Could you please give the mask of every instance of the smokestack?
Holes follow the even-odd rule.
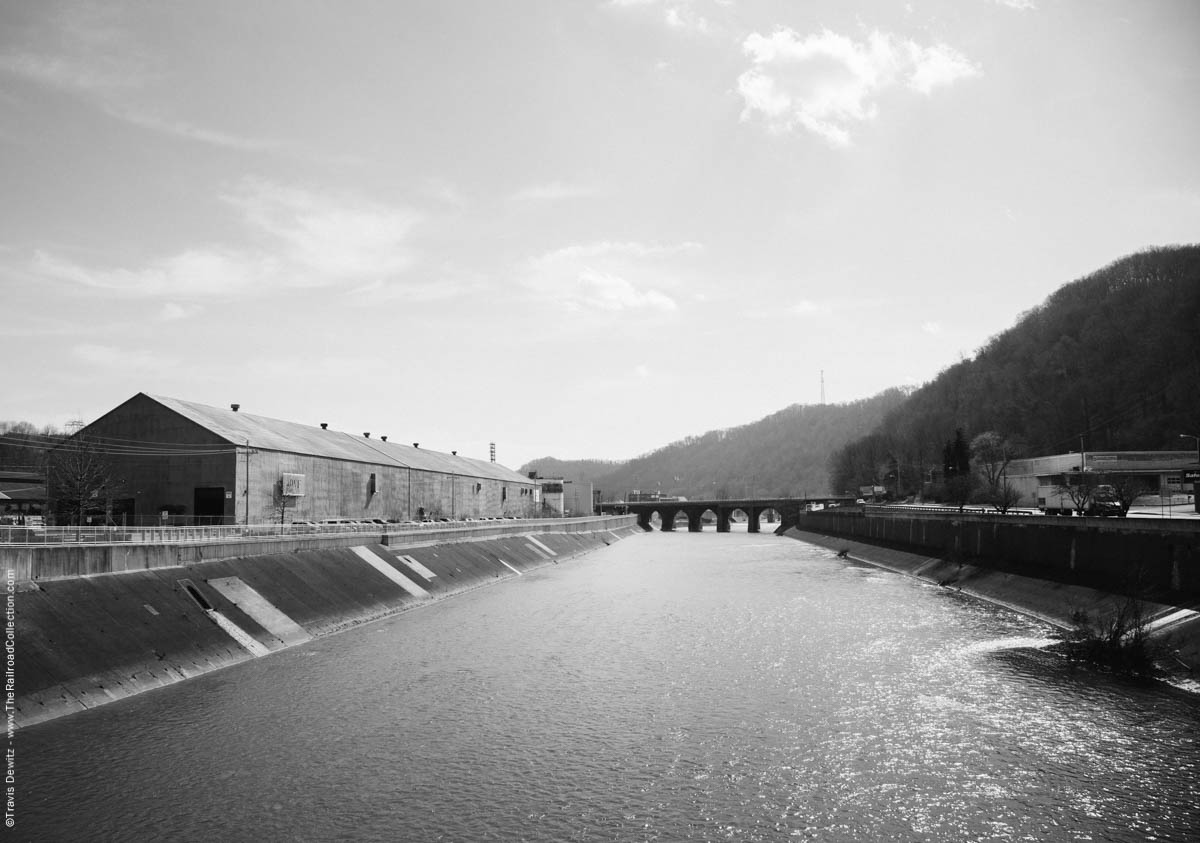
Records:
[[[236,403],[232,403],[231,405],[230,403],[231,410],[234,412],[238,412],[239,408],[240,408],[240,404]]]

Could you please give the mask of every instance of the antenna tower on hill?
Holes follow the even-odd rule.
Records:
[[[820,404],[824,405],[826,403],[825,394],[825,388],[824,373],[821,369],[820,378]]]

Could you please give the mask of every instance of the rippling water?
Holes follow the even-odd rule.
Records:
[[[1200,832],[1200,702],[1162,689],[1133,686],[1068,666],[1042,649],[1051,632],[1039,623],[897,575],[848,563],[821,549],[774,536],[712,532],[640,535],[592,555],[193,681],[21,732],[23,837],[30,839],[586,841],[775,840],[1198,840]]]

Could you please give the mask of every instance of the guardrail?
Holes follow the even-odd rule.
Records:
[[[419,535],[476,528],[486,529],[504,525],[518,525],[535,527],[589,519],[585,517],[578,519],[527,519],[507,518],[420,522],[335,524],[274,524],[152,527],[86,526],[37,527],[19,526],[0,526],[0,546],[26,546],[99,544],[164,544],[222,542],[289,537],[352,534],[392,535],[413,534]]]
[[[1025,507],[1011,507],[1005,513],[989,505],[969,504],[960,509],[956,506],[949,505],[939,506],[916,504],[869,504],[862,507],[865,512],[873,514],[885,514],[892,511],[944,514],[955,514],[994,515],[998,516],[1009,515],[1034,515],[1041,514],[1038,509]]]

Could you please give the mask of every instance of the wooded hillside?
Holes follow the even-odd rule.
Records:
[[[944,447],[961,428],[967,439],[993,429],[1032,456],[1079,450],[1187,450],[1195,442],[1180,439],[1180,433],[1200,434],[1200,245],[1153,249],[1126,257],[1059,289],[1040,306],[1022,315],[1012,328],[993,338],[970,360],[953,365],[894,409],[871,434],[840,449],[830,463],[833,487],[849,488],[894,477],[898,466],[902,493],[918,490],[922,472],[939,465]]]
[[[887,412],[904,402],[903,390],[891,389],[872,398],[846,404],[793,405],[751,424],[689,437],[623,463],[545,459],[530,461],[521,472],[537,470],[542,476],[562,476],[584,485],[591,483],[604,492],[604,499],[617,499],[634,489],[695,498],[752,495],[828,495],[828,454],[866,434],[881,422]]]

